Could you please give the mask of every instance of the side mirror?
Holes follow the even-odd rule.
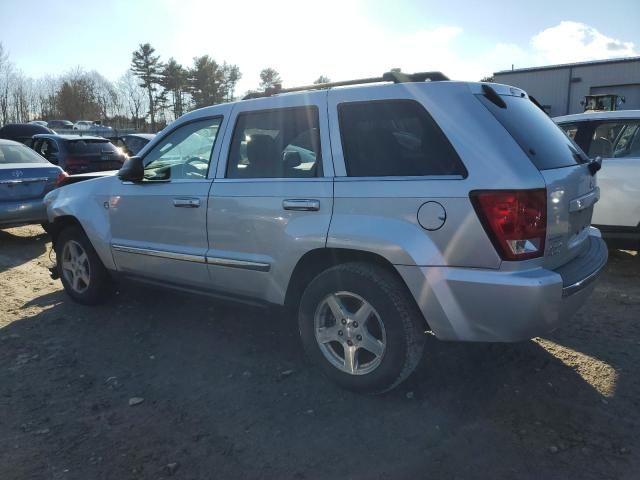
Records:
[[[591,174],[593,176],[601,169],[602,165],[602,158],[601,156],[597,156],[597,157],[590,162],[589,161],[588,167]]]
[[[117,175],[122,181],[128,181],[136,183],[143,181],[144,172],[144,168],[143,159],[137,156],[127,158],[122,166]]]
[[[301,165],[302,161],[299,152],[295,151],[286,151],[284,155],[283,161],[285,170],[293,169]]]

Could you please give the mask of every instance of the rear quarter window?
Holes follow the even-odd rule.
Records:
[[[499,96],[506,103],[504,107],[497,105],[484,95],[478,94],[477,98],[493,115],[519,145],[535,166],[540,170],[545,170],[572,166],[585,162],[587,158],[578,145],[557,126],[545,113],[526,97],[507,95]]]
[[[467,172],[461,160],[443,132],[420,103],[410,100],[381,100],[375,101],[342,103],[338,107],[341,139],[347,175],[351,177],[407,176],[466,176]]]

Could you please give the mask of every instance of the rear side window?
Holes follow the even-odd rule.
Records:
[[[411,100],[378,101],[343,103],[338,106],[341,137],[347,175],[351,177],[406,176],[457,175],[466,176],[466,170],[459,157],[444,134],[432,118],[420,104]]]
[[[226,178],[310,178],[322,175],[321,166],[320,134],[318,109],[314,106],[267,110],[240,114],[237,120],[232,140],[226,174]]]
[[[526,97],[503,95],[499,97],[506,105],[502,106],[498,105],[484,95],[476,95],[482,104],[488,109],[520,146],[538,170],[543,170],[573,166],[587,161],[587,157],[580,149],[545,113]]]
[[[108,141],[96,140],[78,140],[67,142],[67,148],[71,154],[89,154],[112,153],[117,153],[116,147]]]

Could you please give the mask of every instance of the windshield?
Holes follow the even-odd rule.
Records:
[[[107,140],[75,140],[67,143],[67,146],[70,153],[75,154],[89,154],[112,153],[117,153],[116,147]]]
[[[48,163],[48,161],[24,145],[0,144],[0,164],[25,163]]]
[[[511,135],[539,170],[544,170],[571,166],[588,161],[588,157],[545,113],[526,97],[519,97],[508,95],[499,96],[506,103],[504,107],[497,105],[484,95],[477,95],[477,97]]]

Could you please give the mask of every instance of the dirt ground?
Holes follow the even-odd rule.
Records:
[[[418,479],[640,479],[640,258],[626,252],[612,251],[607,271],[587,306],[570,322],[548,338],[512,345],[457,344],[428,340],[423,360],[413,376],[397,390],[381,397],[361,397],[338,389],[305,361],[293,325],[277,313],[217,303],[210,299],[128,285],[106,306],[91,308],[73,304],[47,272],[50,243],[39,226],[0,231],[0,479],[184,479],[289,478]],[[135,396],[141,403],[129,406]]]

